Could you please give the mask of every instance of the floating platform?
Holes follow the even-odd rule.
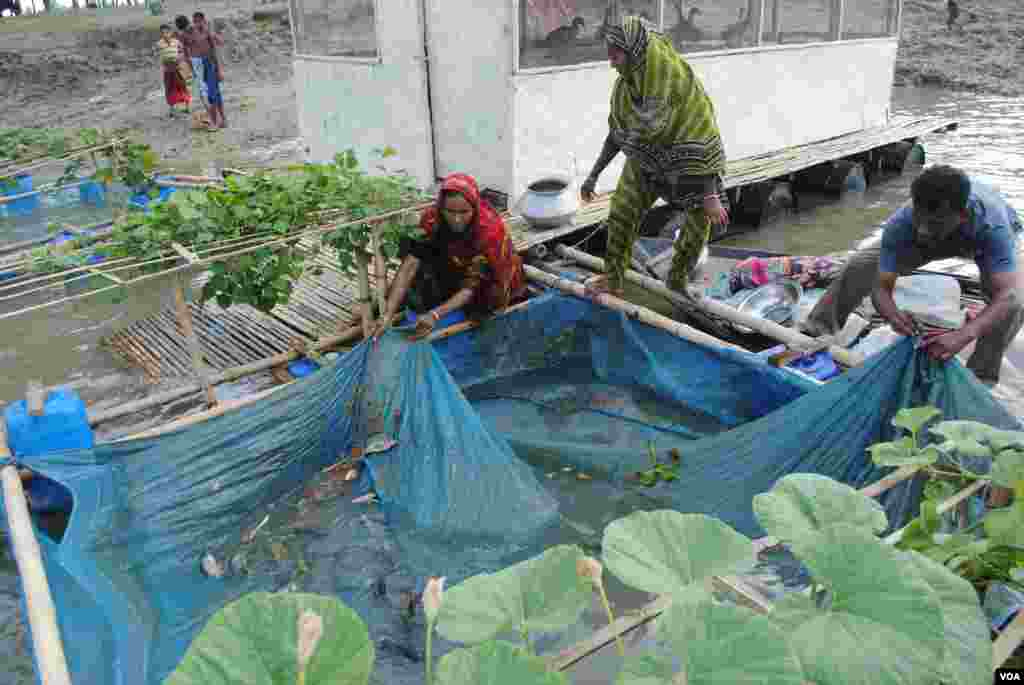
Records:
[[[328,247],[314,260],[323,269],[319,277],[309,273],[298,281],[289,302],[266,314],[246,305],[235,305],[226,310],[211,302],[189,304],[205,364],[214,372],[252,363],[342,331],[350,326],[357,312],[358,292],[355,277],[341,272]],[[956,128],[956,121],[945,118],[894,117],[889,125],[752,158],[737,160],[730,165],[725,181],[726,188],[737,188],[793,174],[826,162],[861,154],[896,142],[912,140],[924,134]],[[189,349],[171,308],[126,326],[106,339],[112,350],[131,364],[141,367],[153,381],[168,377],[192,377],[193,371]],[[599,224],[607,218],[611,195],[607,193],[581,209],[570,224],[543,231],[531,230],[522,218],[505,213],[506,222],[517,251],[522,253]],[[208,277],[202,274],[193,281],[193,289],[198,293]],[[388,265],[392,274],[397,263]],[[376,286],[371,272],[371,289]],[[302,244],[309,250],[311,242]]]

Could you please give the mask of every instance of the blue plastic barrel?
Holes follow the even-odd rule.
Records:
[[[102,183],[94,181],[90,181],[84,183],[79,186],[79,201],[84,205],[100,208],[104,207],[106,202],[105,195],[105,189]]]
[[[22,216],[31,214],[38,208],[40,201],[39,195],[34,195],[29,197],[20,199],[0,206],[9,215]],[[33,178],[31,174],[23,174],[14,177],[15,187],[11,188],[4,188],[2,191],[3,196],[9,197],[33,191]]]
[[[44,413],[40,416],[29,415],[25,399],[12,403],[4,411],[10,449],[16,460],[31,469],[34,457],[64,450],[94,447],[94,438],[88,419],[85,404],[73,391],[66,389],[56,389],[49,392],[44,403]],[[72,494],[64,485],[37,473],[29,482],[26,491],[31,508],[38,512],[70,511],[72,507]]]

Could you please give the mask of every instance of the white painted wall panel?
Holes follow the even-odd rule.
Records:
[[[512,133],[513,101],[510,81],[512,74],[513,13],[510,1],[478,2],[443,0],[427,0],[427,24],[434,131],[439,176],[460,172],[473,174],[481,187],[491,187],[507,192],[513,174]]]
[[[377,164],[390,171],[406,170],[425,188],[434,182],[432,140],[428,113],[425,62],[423,58],[419,0],[379,0],[376,5],[381,63],[369,63],[335,58],[295,57],[294,76],[300,134],[309,150],[308,156],[311,161],[325,161],[348,149],[354,149],[359,160],[368,171],[378,173]],[[388,147],[398,150],[396,156],[383,160],[375,155],[374,149]]]
[[[884,123],[888,115],[896,41],[886,40],[780,49],[721,55],[693,55],[687,56],[713,99],[728,157],[738,159],[828,138]],[[600,150],[606,133],[610,94],[615,75],[612,68],[603,66],[547,73],[520,74],[515,77],[515,179],[511,187],[515,198],[521,195],[527,184],[552,168],[565,170],[570,153],[577,154],[579,181],[585,177]],[[610,190],[616,183],[623,161],[621,156],[603,173],[597,190]]]

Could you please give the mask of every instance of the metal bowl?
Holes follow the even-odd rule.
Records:
[[[803,293],[802,288],[798,282],[789,280],[765,284],[755,289],[738,303],[737,310],[752,316],[772,321],[779,324],[784,324],[792,319]],[[752,333],[752,329],[739,325],[734,326],[743,333]]]

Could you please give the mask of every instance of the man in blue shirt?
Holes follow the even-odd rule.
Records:
[[[884,225],[881,243],[859,250],[812,311],[803,327],[810,335],[826,335],[840,330],[851,312],[870,294],[877,311],[902,335],[913,336],[916,328],[910,315],[898,309],[892,296],[897,277],[909,274],[932,261],[951,258],[972,258],[979,268],[982,289],[988,304],[983,311],[960,329],[926,337],[925,346],[933,358],[944,361],[953,357],[972,341],[978,342],[967,365],[981,381],[992,387],[998,382],[1003,355],[1024,324],[1024,283],[1017,253],[1017,236],[1022,230],[1020,218],[995,189],[947,165],[929,167],[911,185],[911,203],[893,214]]]

